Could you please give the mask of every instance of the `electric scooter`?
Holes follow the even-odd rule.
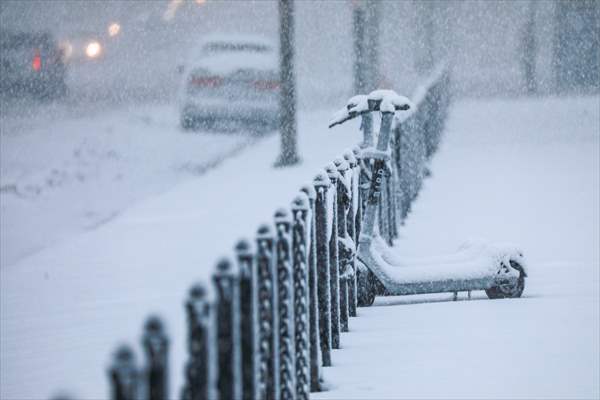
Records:
[[[346,107],[335,114],[329,126],[331,128],[354,118],[378,111],[381,115],[381,123],[376,146],[363,149],[361,157],[372,160],[371,182],[365,205],[357,252],[358,273],[357,280],[359,291],[359,305],[367,306],[372,304],[376,295],[404,295],[438,293],[454,293],[454,300],[460,291],[470,292],[474,290],[484,290],[490,299],[507,298],[519,298],[524,290],[527,274],[523,254],[517,247],[510,245],[497,245],[480,242],[472,242],[464,246],[453,254],[411,260],[398,257],[397,252],[376,232],[376,220],[382,196],[382,190],[390,156],[389,147],[393,121],[400,123],[401,112],[411,112],[414,106],[409,99],[390,90],[377,90],[367,95],[353,96],[348,102]]]

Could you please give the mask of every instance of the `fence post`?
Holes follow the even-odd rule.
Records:
[[[217,265],[217,270],[213,277],[213,282],[216,291],[215,308],[216,316],[217,356],[217,364],[218,368],[217,385],[220,399],[240,399],[241,374],[239,370],[240,360],[239,324],[238,283],[230,261],[224,258]]]
[[[401,216],[402,204],[401,172],[400,170],[401,166],[400,157],[401,144],[400,142],[399,127],[400,123],[397,123],[396,126],[392,132],[391,143],[392,146],[391,151],[392,188],[391,192],[393,208],[393,238],[396,239],[399,237],[399,226],[402,222]]]
[[[169,342],[164,330],[163,324],[158,317],[152,316],[146,321],[142,344],[146,354],[148,364],[147,379],[148,400],[162,400],[169,397],[168,384],[168,352]]]
[[[357,229],[358,195],[358,186],[356,170],[357,168],[357,160],[352,151],[344,153],[344,159],[349,163],[349,173],[348,171],[350,185],[349,196],[349,209],[347,223],[347,229],[348,235],[352,240],[354,245],[352,258],[350,275],[348,277],[348,300],[349,302],[348,309],[350,317],[357,317],[357,303],[356,260],[356,255],[358,239]]]
[[[214,363],[211,348],[211,337],[210,306],[206,298],[206,290],[203,285],[197,284],[191,288],[188,299],[185,304],[186,308],[188,324],[188,347],[189,357],[186,367],[186,378],[182,398],[185,400],[204,400],[213,398],[212,382],[214,370]]]
[[[347,178],[349,166],[345,160],[339,158],[334,161],[338,174],[337,197],[337,217],[338,239],[338,255],[340,276],[339,281],[340,311],[340,323],[342,332],[349,332],[349,278],[352,273],[352,262],[354,255],[354,244],[347,233],[347,224],[348,212],[350,208],[350,187],[349,178]]]
[[[356,191],[356,198],[355,202],[356,206],[355,229],[355,243],[358,247],[359,238],[361,230],[363,209],[361,181],[361,177],[363,174],[362,168],[363,164],[361,153],[361,149],[358,147],[354,147],[352,150],[354,156],[356,160],[356,171],[354,177],[356,181],[354,188]]]
[[[386,164],[387,165],[385,178],[384,183],[385,196],[384,194],[385,202],[382,203],[385,205],[384,214],[383,216],[385,221],[385,229],[387,242],[389,246],[393,246],[394,230],[394,216],[393,212],[395,207],[393,197],[393,190],[392,186],[393,182],[393,178],[391,160],[388,160]]]
[[[338,239],[337,212],[337,199],[338,173],[335,165],[330,164],[325,167],[332,186],[332,194],[333,198],[331,214],[332,216],[331,227],[331,231],[329,239],[330,257],[330,281],[331,303],[332,349],[340,349],[340,335],[341,331],[340,318],[340,271],[339,262]]]
[[[391,246],[392,245],[391,240],[390,213],[389,215],[391,200],[389,196],[389,185],[390,181],[389,179],[390,173],[388,160],[386,160],[384,176],[381,185],[381,189],[380,200],[378,206],[377,220],[379,229],[379,233],[382,238],[385,239],[387,244]]]
[[[257,267],[258,289],[259,347],[260,351],[259,364],[259,376],[258,399],[274,400],[279,398],[279,362],[278,337],[277,300],[276,293],[277,282],[275,274],[275,262],[273,252],[274,241],[269,225],[263,225],[257,231]]]
[[[250,249],[250,243],[244,240],[240,240],[235,247],[239,268],[239,275],[240,279],[239,286],[240,322],[241,348],[242,384],[242,392],[241,399],[246,400],[251,400],[255,398],[257,385],[256,360],[256,338],[257,334],[256,329],[257,324],[256,311],[256,275],[253,269],[253,256]]]
[[[129,346],[124,345],[119,347],[114,355],[114,359],[112,365],[109,370],[109,375],[112,389],[111,394],[111,398],[114,400],[137,400],[139,380],[139,372],[135,363],[134,353]]]
[[[290,236],[291,230],[291,225],[288,212],[284,209],[280,209],[275,213],[276,239],[276,248],[278,296],[279,338],[280,370],[279,368],[280,380],[280,397],[282,400],[295,399],[296,388],[295,383],[296,372],[295,365],[294,303],[293,274],[291,259],[292,253]]]
[[[330,262],[328,230],[327,213],[327,192],[330,186],[330,181],[325,173],[319,173],[314,180],[314,184],[316,193],[315,206],[315,226],[316,258],[318,294],[319,324],[320,342],[322,361],[322,366],[331,366],[332,331],[331,322]]]
[[[356,222],[356,244],[358,245],[363,226],[363,218],[368,199],[372,176],[372,160],[366,157],[363,153],[363,149],[358,148],[354,148],[353,153],[357,159],[358,199],[358,206]],[[368,273],[364,266],[361,266],[357,261],[356,266],[356,286],[357,308],[365,298],[365,292],[369,290],[365,285],[366,281],[364,274]]]
[[[321,359],[319,333],[319,324],[317,284],[318,275],[317,270],[316,229],[315,218],[315,203],[316,193],[314,187],[310,185],[304,185],[300,190],[308,196],[310,212],[309,215],[309,237],[308,244],[309,250],[308,265],[309,303],[310,359],[311,392],[315,392],[320,390],[320,373]]]
[[[307,195],[301,194],[294,199],[292,206],[293,219],[292,236],[293,264],[294,300],[295,352],[296,372],[296,398],[303,400],[308,400],[310,391],[310,343],[309,339],[310,333],[309,308],[308,255],[308,219],[309,207]]]
[[[407,215],[409,210],[408,206],[410,202],[409,197],[409,193],[410,179],[408,171],[409,171],[409,165],[408,139],[406,135],[405,121],[397,124],[394,132],[394,136],[397,148],[395,161],[397,166],[399,183],[398,186],[397,197],[399,198],[400,218],[401,223],[403,223]]]
[[[360,227],[359,232],[362,228],[362,217],[365,209],[372,176],[371,167],[371,160],[365,157],[363,157],[362,152],[357,153],[355,152],[359,166],[359,209],[361,218],[357,219]]]
[[[389,163],[390,175],[388,181],[388,195],[390,199],[389,220],[390,218],[390,236],[391,240],[398,238],[398,220],[397,216],[398,204],[397,192],[398,182],[397,165],[395,162],[395,157],[396,153],[393,148],[391,155],[392,158]],[[391,142],[395,148],[396,147],[395,138],[393,135]]]

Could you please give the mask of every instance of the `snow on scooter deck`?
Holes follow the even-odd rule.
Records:
[[[366,252],[359,252],[359,258],[380,281],[390,295],[399,295],[476,290],[485,290],[496,286],[500,278],[514,284],[519,278],[521,273],[526,274],[526,263],[522,252],[518,247],[507,244],[492,244],[481,241],[465,243],[456,253],[424,258],[411,259],[403,258],[398,254],[398,249],[388,246],[383,239],[377,237],[371,242],[370,251]],[[511,260],[522,268],[522,272],[511,266]]]

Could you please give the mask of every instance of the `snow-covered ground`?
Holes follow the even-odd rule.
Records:
[[[577,99],[463,101],[454,106],[441,150],[433,157],[432,175],[416,203],[395,249],[400,258],[455,252],[465,239],[480,237],[493,241],[510,241],[522,247],[528,260],[529,274],[523,299],[489,301],[481,291],[473,301],[446,302],[452,295],[440,295],[378,298],[375,307],[360,309],[360,317],[351,321],[351,331],[342,338],[342,349],[333,352],[333,367],[324,370],[330,391],[315,395],[316,399],[415,398],[570,398],[600,398],[600,279],[600,227],[600,98]]]
[[[162,192],[185,180],[198,175],[257,139],[248,133],[208,132],[186,133],[178,128],[178,111],[172,105],[122,105],[118,108],[106,102],[91,102],[70,97],[63,102],[44,104],[3,104],[3,115],[0,121],[0,220],[1,268],[12,264],[21,258],[85,230],[92,229],[115,217],[128,207],[145,198]]]
[[[236,240],[242,236],[252,237],[260,223],[269,221],[277,208],[288,205],[302,183],[310,180],[318,170],[348,147],[358,142],[360,136],[356,125],[332,132],[326,128],[332,111],[305,113],[299,119],[299,146],[304,163],[296,168],[272,169],[279,152],[280,138],[276,136],[265,138],[204,175],[186,180],[170,190],[149,198],[125,210],[113,220],[40,251],[0,270],[1,283],[0,326],[1,349],[0,366],[0,398],[44,398],[62,388],[70,390],[78,398],[107,398],[108,392],[105,369],[115,345],[124,340],[134,343],[138,341],[143,319],[150,313],[157,313],[165,318],[172,340],[172,388],[174,397],[181,386],[185,356],[185,317],[182,304],[192,282],[208,278],[218,257],[229,252]]]
[[[378,298],[378,307],[360,309],[360,318],[351,319],[351,332],[342,336],[342,350],[333,352],[333,367],[324,370],[329,390],[314,398],[484,397],[493,398],[599,397],[599,349],[599,173],[599,97],[566,99],[460,101],[454,106],[445,140],[431,167],[433,174],[417,202],[398,243],[398,254],[412,257],[452,251],[471,236],[514,242],[523,247],[529,260],[529,278],[524,298],[518,300],[478,301],[450,303],[435,302],[448,296]],[[281,170],[271,168],[279,147],[279,137],[269,137],[214,168],[211,172],[153,192],[158,194],[129,207],[107,223],[64,240],[0,269],[1,282],[0,357],[0,398],[45,398],[64,388],[78,398],[108,398],[106,367],[118,342],[138,343],[144,317],[153,312],[164,317],[172,340],[170,389],[174,398],[181,387],[185,354],[185,318],[182,299],[193,281],[207,279],[218,257],[228,253],[239,236],[251,237],[260,222],[268,221],[277,207],[287,205],[300,185],[314,176],[316,170],[359,140],[356,123],[327,131],[330,111],[303,114],[299,125],[302,166]],[[146,130],[134,111],[127,115],[139,135],[154,131],[144,148],[126,154],[152,160],[172,140],[181,141],[169,160],[154,165],[150,174],[168,174],[175,160],[196,158],[188,147],[204,136],[177,136],[153,127]],[[67,202],[70,182],[53,190],[66,200],[46,209],[58,214],[74,206]],[[89,138],[92,148],[106,149],[101,139]],[[47,182],[32,172],[25,182]],[[148,113],[149,121],[161,121],[160,113]],[[120,194],[103,192],[97,201]],[[110,171],[110,160],[96,165]],[[5,178],[3,149],[2,185]],[[109,178],[110,172],[97,172]]]

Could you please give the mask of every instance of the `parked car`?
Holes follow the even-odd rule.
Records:
[[[19,96],[25,94],[30,94],[42,98],[54,98],[66,95],[67,87],[65,81],[66,69],[63,51],[50,33],[21,33],[6,31],[0,31],[0,93],[4,96]]]
[[[224,119],[259,125],[272,129],[278,124],[280,87],[277,51],[276,46],[270,41],[262,37],[248,36],[219,35],[207,37],[191,55],[186,64],[179,68],[184,75],[180,111],[182,129],[191,129],[200,125],[210,125]]]

